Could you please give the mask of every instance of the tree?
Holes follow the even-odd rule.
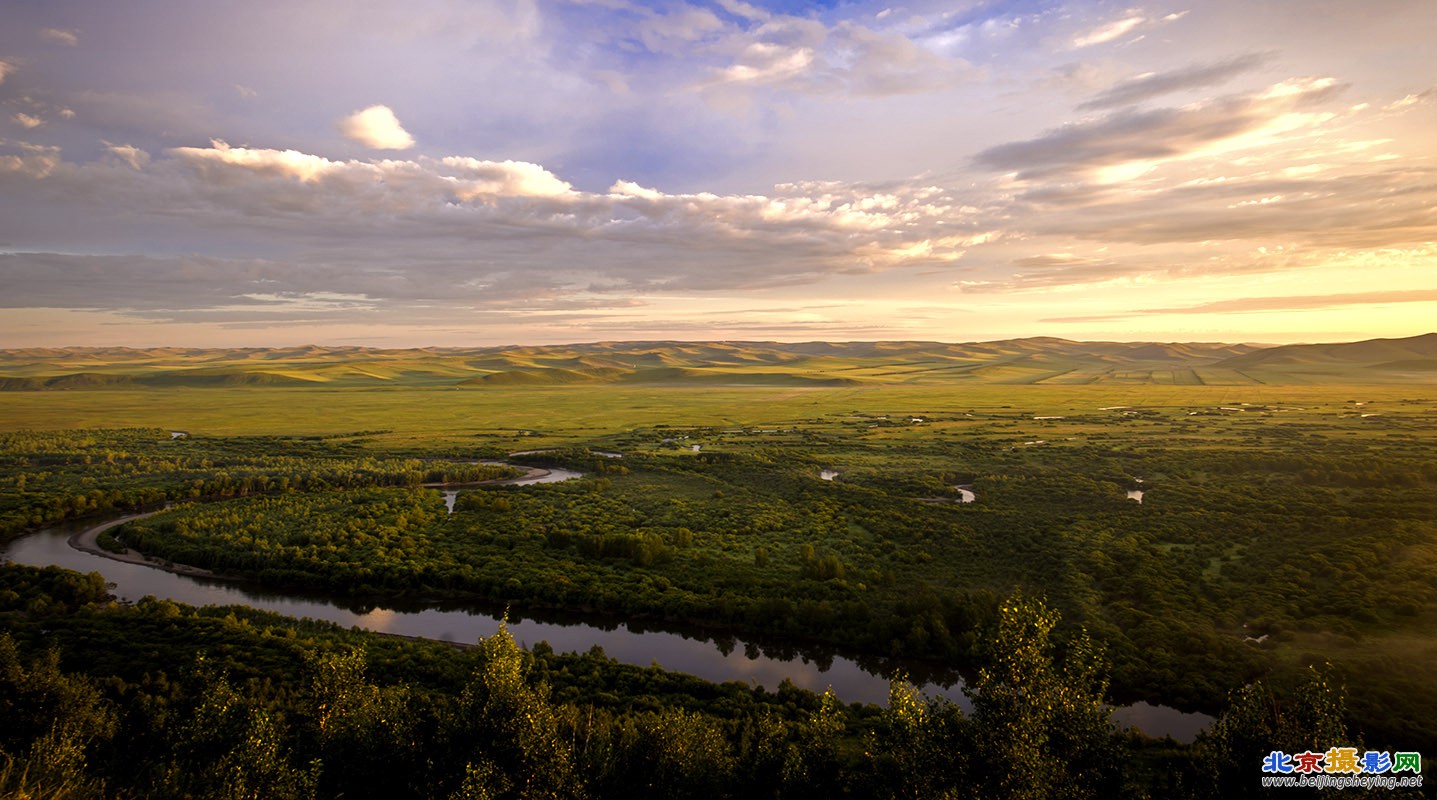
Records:
[[[113,705],[103,700],[94,685],[83,676],[67,675],[59,670],[59,652],[52,648],[25,670],[9,631],[0,632],[0,759],[4,768],[0,778],[0,792],[21,797],[31,796],[102,797],[104,784],[90,775],[86,765],[94,745],[114,737],[117,725]]]
[[[364,649],[315,654],[309,658],[314,721],[323,765],[323,788],[330,793],[347,796],[391,797],[422,792],[425,758],[418,752],[416,726],[407,687],[379,687],[365,678],[366,660]]]
[[[267,800],[271,798],[314,798],[317,766],[302,770],[294,768],[283,745],[284,726],[259,704],[235,690],[224,673],[200,656],[190,677],[191,691],[195,704],[176,732],[165,788],[179,796],[199,796],[238,800]]]
[[[1077,633],[1060,659],[1052,636],[1061,616],[1041,601],[1017,593],[1001,604],[998,619],[988,639],[986,663],[965,691],[973,701],[977,761],[981,770],[979,796],[991,798],[1031,799],[1105,797],[1119,793],[1118,754],[1109,708],[1103,698],[1108,684],[1102,657],[1084,630]]]
[[[882,717],[886,730],[882,735],[870,734],[867,750],[870,763],[874,769],[875,791],[884,796],[899,798],[952,798],[958,796],[959,787],[968,782],[971,726],[956,705],[942,698],[924,698],[916,687],[900,674],[890,680],[889,701]]]
[[[1292,754],[1307,751],[1324,752],[1333,747],[1358,745],[1348,733],[1345,722],[1345,701],[1342,688],[1333,681],[1328,672],[1309,667],[1305,680],[1284,697],[1259,679],[1230,694],[1228,707],[1198,745],[1199,756],[1213,780],[1209,782],[1215,798],[1259,795],[1258,779],[1263,758],[1276,751]],[[1289,794],[1281,789],[1274,789],[1270,794]]]
[[[497,632],[479,642],[480,666],[463,692],[447,730],[454,755],[467,769],[458,797],[562,798],[579,795],[581,787],[570,743],[561,736],[560,721],[544,684],[528,685],[526,655],[510,634],[503,622]]]

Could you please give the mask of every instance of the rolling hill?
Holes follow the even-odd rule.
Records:
[[[1353,378],[1352,382],[1392,382],[1427,376],[1428,381],[1437,369],[1437,332],[1399,339],[1375,339],[1349,343],[1297,345],[1273,347],[1238,355],[1220,362],[1216,367],[1240,370],[1257,375],[1283,376],[1291,379],[1302,378],[1312,381],[1326,381],[1344,377]]]
[[[392,349],[312,346],[222,349],[164,348],[31,348],[0,351],[0,391],[95,390],[144,387],[356,387],[411,386],[480,390],[510,386],[590,386],[594,385],[827,387],[899,384],[1131,385],[1140,384],[1432,383],[1437,380],[1437,332],[1403,339],[1377,339],[1348,343],[1274,346],[1218,343],[1084,342],[1048,337],[967,343],[922,342],[607,342],[546,346]]]

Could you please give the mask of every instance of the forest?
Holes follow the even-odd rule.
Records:
[[[773,692],[735,682],[717,685],[673,673],[618,664],[598,650],[560,655],[543,645],[522,651],[504,628],[471,648],[378,636],[236,608],[192,608],[149,597],[133,606],[111,603],[96,575],[4,564],[0,579],[0,712],[7,723],[0,735],[0,791],[11,797],[300,798],[325,797],[1002,797],[1230,797],[1251,794],[1254,746],[1302,750],[1362,744],[1345,726],[1341,693],[1316,671],[1281,692],[1260,680],[1238,693],[1211,733],[1190,748],[1113,730],[1104,698],[1106,675],[1096,646],[1081,635],[1059,647],[1053,635],[1059,616],[1040,601],[1020,595],[1004,599],[986,636],[986,653],[972,686],[974,712],[967,716],[949,701],[924,698],[900,678],[894,678],[887,707],[852,704],[785,686]]]
[[[7,792],[62,786],[87,796],[730,796],[997,797],[1220,796],[1256,792],[1257,766],[1270,751],[1336,747],[1417,752],[1437,744],[1437,696],[1422,676],[1433,655],[1437,554],[1437,404],[1391,391],[1362,394],[1297,387],[1282,397],[1210,400],[1199,388],[1159,403],[1099,405],[1079,390],[1029,397],[1043,402],[955,402],[948,394],[818,397],[805,392],[758,411],[768,418],[714,424],[682,403],[711,401],[684,393],[621,419],[523,427],[492,417],[469,433],[430,433],[397,419],[391,428],[312,428],[288,435],[131,428],[20,428],[0,435],[0,529],[8,539],[63,520],[103,520],[130,511],[161,511],[112,530],[100,543],[281,591],[317,593],[364,605],[473,603],[826,648],[953,669],[963,676],[971,711],[922,693],[896,674],[886,709],[801,690],[715,683],[539,644],[524,651],[503,631],[470,648],[376,636],[234,608],[189,608],[160,599],[116,604],[97,577],[7,565],[3,648],[6,717],[25,721],[4,740]],[[1114,726],[1111,706],[1140,700],[1208,714],[1218,720],[1191,745]],[[531,466],[575,470],[580,478],[538,486],[501,483]],[[403,787],[334,764],[399,764]],[[220,775],[237,763],[268,764],[247,783]],[[198,730],[214,733],[188,749],[177,745]],[[74,713],[74,728],[44,723]]]

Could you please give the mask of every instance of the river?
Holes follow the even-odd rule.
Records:
[[[716,682],[735,681],[776,689],[785,678],[801,688],[819,692],[831,687],[844,702],[887,703],[888,675],[895,667],[905,670],[926,694],[944,696],[969,711],[972,707],[953,675],[939,681],[928,676],[925,665],[846,656],[828,649],[756,644],[699,630],[655,629],[624,622],[607,623],[556,614],[541,619],[510,619],[509,630],[526,647],[544,640],[558,652],[584,652],[596,645],[620,662],[642,666],[656,665]],[[61,526],[17,539],[3,553],[8,560],[31,566],[55,565],[83,572],[99,572],[121,600],[135,601],[147,595],[193,605],[241,605],[294,617],[322,620],[376,632],[468,644],[495,633],[501,616],[490,608],[359,608],[336,599],[274,592],[252,584],[176,574],[143,564],[125,563],[76,549],[67,542],[72,535],[96,523],[80,526]],[[1115,719],[1151,734],[1188,742],[1213,721],[1209,716],[1140,703],[1115,709]],[[551,470],[548,475],[528,478],[527,483],[552,482],[579,475],[565,470]]]

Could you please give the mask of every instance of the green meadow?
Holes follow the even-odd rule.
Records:
[[[208,389],[111,388],[99,390],[16,391],[0,394],[0,425],[9,430],[81,428],[158,427],[220,435],[327,435],[383,430],[367,437],[378,442],[464,441],[476,437],[536,437],[528,444],[583,444],[599,441],[628,430],[657,426],[742,427],[784,425],[806,421],[839,425],[853,414],[895,418],[926,415],[944,418],[924,428],[906,430],[911,435],[969,428],[979,424],[952,416],[972,411],[1009,412],[1012,417],[1065,416],[1066,420],[1029,420],[1028,430],[1073,432],[1117,417],[1099,410],[1124,406],[1140,409],[1218,411],[1222,406],[1299,407],[1265,410],[1234,418],[1227,412],[1203,419],[1211,436],[1223,436],[1239,423],[1259,418],[1281,423],[1361,413],[1355,403],[1401,403],[1431,396],[1425,387],[1382,385],[1113,386],[897,385],[831,388],[715,387],[549,386],[472,389],[396,387],[312,388],[237,387]],[[886,429],[881,435],[903,435]]]

